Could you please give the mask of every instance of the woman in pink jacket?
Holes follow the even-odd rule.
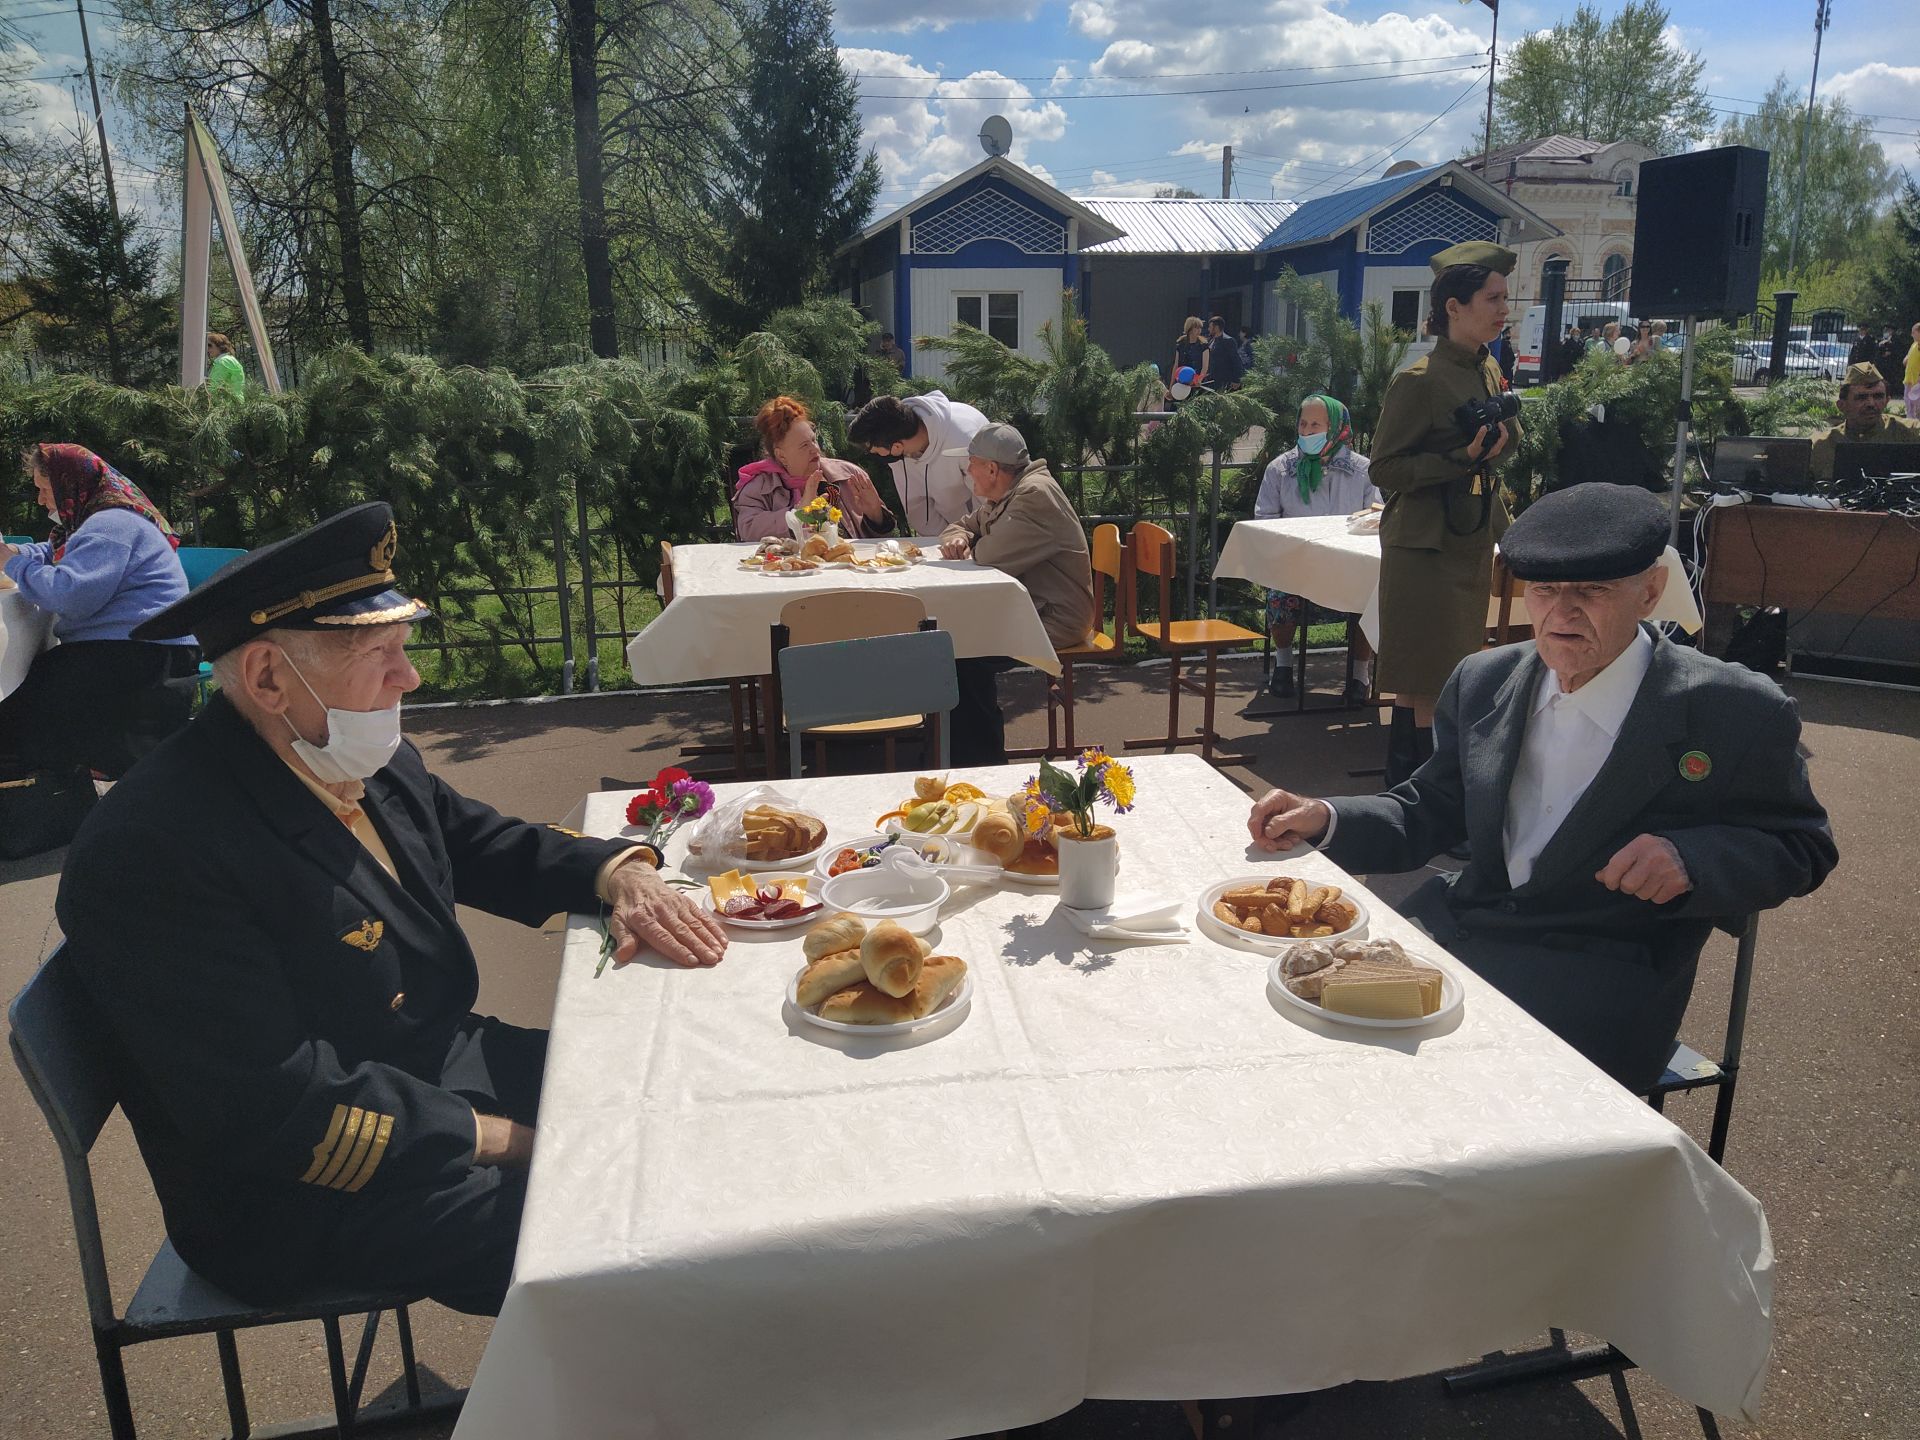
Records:
[[[788,535],[787,513],[823,494],[844,513],[839,527],[845,536],[858,537],[892,533],[896,525],[865,469],[858,464],[823,456],[805,404],[791,396],[777,395],[759,410],[754,422],[767,456],[740,469],[734,499],[737,535],[743,542]]]

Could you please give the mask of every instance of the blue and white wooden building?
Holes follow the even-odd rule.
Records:
[[[1287,268],[1327,285],[1338,297],[1342,314],[1358,322],[1363,303],[1379,300],[1391,322],[1418,335],[1424,322],[1432,254],[1464,239],[1492,239],[1511,246],[1556,237],[1558,229],[1456,162],[1411,169],[1299,204],[1278,201],[1073,198],[1002,157],[994,156],[874,223],[839,256],[840,289],[907,349],[912,373],[937,380],[943,373],[939,353],[913,350],[912,337],[948,333],[957,322],[974,325],[1026,355],[1036,353],[1040,324],[1059,314],[1062,291],[1073,291],[1093,337],[1122,366],[1149,360],[1165,365],[1184,316],[1217,314],[1262,333],[1297,330],[1298,320],[1274,296],[1274,281]]]

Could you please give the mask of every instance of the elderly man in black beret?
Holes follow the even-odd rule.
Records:
[[[1749,671],[1673,644],[1645,623],[1665,590],[1666,513],[1656,498],[1636,488],[1589,482],[1541,498],[1506,533],[1501,554],[1525,588],[1535,640],[1467,656],[1449,678],[1436,712],[1434,754],[1404,783],[1382,795],[1319,800],[1276,789],[1255,804],[1248,827],[1258,847],[1273,852],[1313,843],[1351,872],[1409,871],[1467,840],[1472,858],[1458,874],[1435,877],[1411,896],[1404,911],[1441,943],[1624,1085],[1643,1090],[1659,1079],[1686,1009],[1700,949],[1712,928],[1812,891],[1838,859],[1826,815],[1810,789],[1794,704],[1773,684]]]
[[[197,633],[221,687],[195,722],[148,757],[95,808],[69,852],[56,905],[67,943],[123,1067],[122,1097],[178,1252],[203,1277],[257,1304],[290,1300],[315,1283],[426,1295],[476,1313],[496,1313],[511,1275],[547,1036],[472,1013],[480,977],[454,908],[462,903],[535,926],[557,912],[606,910],[620,961],[648,951],[690,967],[718,963],[725,947],[719,925],[659,879],[652,849],[508,818],[437,780],[400,733],[400,698],[420,683],[403,647],[425,608],[395,589],[396,526],[386,505],[368,503],[239,560],[135,631],[142,640]]]

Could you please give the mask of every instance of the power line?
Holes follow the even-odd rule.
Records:
[[[1872,120],[1896,120],[1920,123],[1920,116],[1911,116],[1884,114],[1871,114],[1861,111],[1852,111],[1856,118]],[[1764,99],[1723,95],[1707,92],[1706,98],[1722,100],[1732,103],[1762,106],[1768,102]]]
[[[1389,159],[1444,118],[1470,95],[1477,93],[1479,87],[1477,79],[1464,89],[1442,111],[1387,149],[1375,152],[1327,180],[1322,180],[1291,197],[1298,204],[1313,196],[1314,191],[1328,185],[1346,173],[1363,171],[1380,160]]]
[[[967,93],[939,92],[904,94],[864,92],[861,99],[926,102],[959,100],[1026,101],[1065,104],[1099,100],[1163,98],[1203,95],[1269,93],[1275,91],[1429,78],[1485,69],[1483,62],[1475,65],[1452,66],[1436,70],[1265,85],[1214,87],[1141,91],[1117,91],[1075,95],[1038,96],[1011,91],[975,92]]]

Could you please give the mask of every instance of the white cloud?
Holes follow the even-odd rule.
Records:
[[[1152,198],[1164,191],[1178,187],[1181,182],[1171,178],[1154,179],[1122,180],[1107,171],[1095,168],[1090,184],[1074,187],[1073,193],[1079,197],[1140,198]]]
[[[1874,62],[1835,76],[1820,88],[1826,95],[1844,100],[1857,114],[1881,117],[1908,117],[1876,119],[1876,127],[1885,130],[1920,131],[1920,123],[1911,117],[1920,117],[1920,66],[1895,66],[1880,62]],[[1876,136],[1890,154],[1908,149],[1897,136]]]
[[[957,79],[947,79],[915,62],[910,55],[875,49],[842,48],[844,66],[863,77],[861,109],[866,142],[878,151],[886,188],[879,205],[883,212],[984,159],[977,136],[988,115],[1004,114],[1014,130],[1010,158],[1043,179],[1050,179],[1047,169],[1030,158],[1032,144],[1061,139],[1069,121],[1061,105],[1035,96],[1029,87],[992,70],[975,71]]]
[[[1050,94],[1059,94],[1074,80],[1072,69],[1067,64],[1060,64],[1056,68],[1050,81],[1048,89]]]
[[[1352,18],[1328,0],[1251,0],[1226,24],[1207,25],[1205,12],[1153,0],[1076,0],[1069,21],[1083,36],[1107,42],[1087,76],[1112,82],[1137,81],[1144,91],[1179,91],[1191,139],[1175,153],[1217,159],[1225,143],[1236,148],[1240,193],[1252,197],[1337,189],[1378,175],[1393,158],[1435,161],[1456,155],[1479,129],[1479,107],[1468,98],[1392,157],[1384,153],[1475,86],[1484,94],[1484,70],[1474,70],[1487,44],[1485,11]]]
[[[924,28],[942,32],[952,25],[986,21],[1029,21],[1038,10],[1038,0],[971,0],[964,15],[954,15],[951,0],[840,0],[835,11],[836,25],[841,30],[911,31]]]

